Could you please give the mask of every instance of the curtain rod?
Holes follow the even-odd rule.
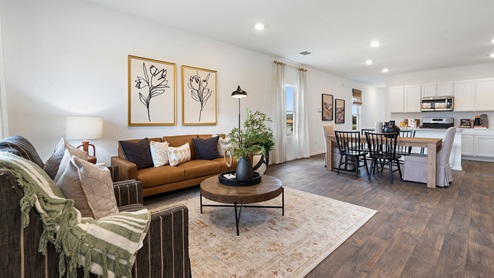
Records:
[[[279,64],[294,68],[300,71],[304,71],[307,72],[307,69],[303,68],[290,65],[282,62],[276,61],[274,61],[275,64]]]

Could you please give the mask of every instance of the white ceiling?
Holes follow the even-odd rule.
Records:
[[[494,62],[494,58],[489,58],[489,54],[494,52],[494,45],[491,41],[494,37],[494,1],[490,0],[246,0],[242,1],[234,0],[82,0],[154,21],[183,30],[312,67],[331,74],[372,85],[382,87],[386,76],[396,74],[441,68]],[[253,29],[256,22],[262,22],[267,26],[262,33]],[[382,45],[377,48],[370,48],[369,43],[373,40],[379,40]],[[369,66],[364,64],[366,59],[372,59],[375,63]],[[306,56],[299,55],[303,50],[313,53]],[[380,71],[385,67],[389,68],[389,73],[385,74]]]

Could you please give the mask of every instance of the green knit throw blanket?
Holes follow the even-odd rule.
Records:
[[[74,208],[74,200],[65,199],[57,186],[39,166],[21,157],[5,152],[0,152],[0,168],[9,169],[15,176],[19,185],[24,190],[24,195],[20,202],[21,216],[24,227],[28,227],[30,210],[34,207],[41,217],[43,224],[43,231],[39,244],[39,251],[45,255],[48,242],[52,243],[60,254],[59,270],[61,278],[67,270],[71,277],[76,277],[77,266],[82,266],[84,270],[84,277],[89,277],[89,271],[101,277],[132,277],[131,272],[137,251],[141,247],[149,227],[150,219],[150,214],[148,210],[144,209],[134,212],[124,212],[115,214],[96,220],[87,217],[82,218],[79,211]]]

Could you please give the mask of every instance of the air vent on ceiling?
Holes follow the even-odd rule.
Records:
[[[304,52],[300,52],[299,54],[303,55],[307,55],[312,54],[308,51],[302,51]]]

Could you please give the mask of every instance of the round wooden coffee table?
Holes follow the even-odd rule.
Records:
[[[216,176],[211,177],[200,183],[200,197],[201,215],[203,212],[203,207],[234,207],[235,213],[237,237],[239,234],[239,221],[242,207],[263,208],[282,208],[282,216],[284,216],[284,192],[281,181],[273,176],[263,175],[259,184],[250,186],[230,186],[221,184]],[[273,199],[280,195],[282,195],[282,202],[281,206],[267,206],[245,205],[249,204],[261,202]],[[202,201],[202,196],[212,201],[222,203],[226,205],[205,204]],[[234,204],[232,205],[227,205],[225,204]]]

